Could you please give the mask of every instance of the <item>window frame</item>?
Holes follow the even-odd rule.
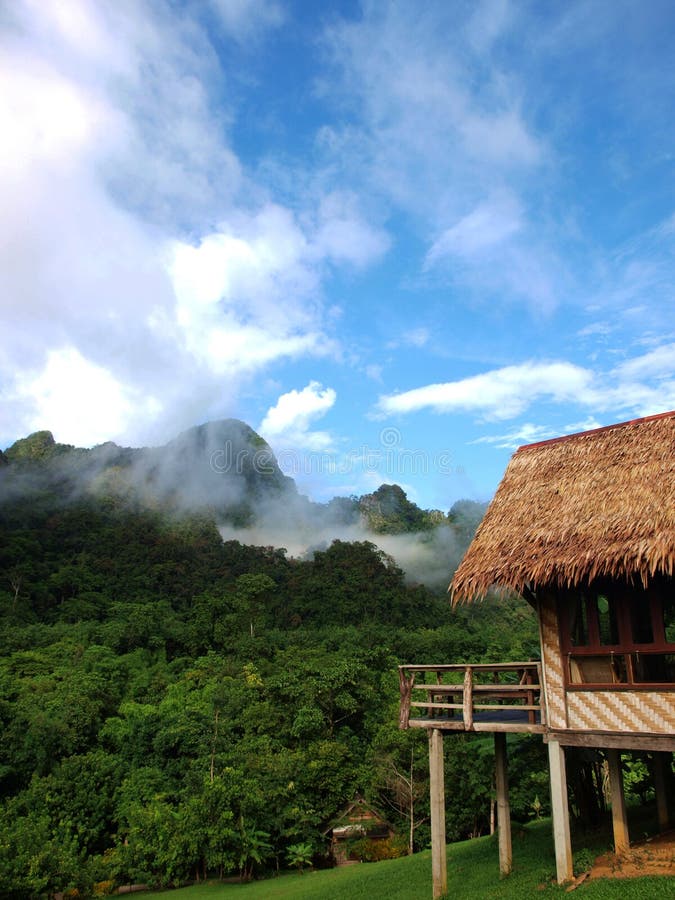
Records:
[[[564,664],[563,669],[565,688],[572,690],[675,690],[675,681],[636,681],[636,670],[640,663],[640,656],[675,656],[675,642],[666,641],[664,617],[664,604],[666,591],[675,589],[674,581],[664,578],[654,579],[646,589],[640,585],[600,579],[592,583],[557,591],[557,610],[560,644]],[[600,625],[598,609],[598,598],[605,595],[615,608],[618,643],[604,645],[600,641]],[[594,662],[609,661],[606,674],[613,677],[619,667],[626,680],[578,681],[572,679],[571,665],[582,663],[585,658],[588,662],[587,669],[592,670]],[[648,602],[653,641],[637,642],[633,635],[633,604]],[[580,645],[572,643],[572,624],[575,607],[580,596],[584,604],[588,639],[586,644]]]

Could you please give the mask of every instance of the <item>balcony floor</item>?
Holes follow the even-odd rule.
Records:
[[[535,713],[535,723],[530,722],[527,710],[520,710],[516,708],[504,708],[504,711],[474,712],[472,728],[466,728],[461,716],[454,717],[440,716],[436,718],[422,717],[409,719],[408,726],[412,728],[427,728],[451,731],[479,732],[545,733],[546,728],[541,722],[539,713]]]

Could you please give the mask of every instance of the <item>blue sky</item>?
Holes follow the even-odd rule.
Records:
[[[675,8],[669,0],[647,2],[310,2],[275,0],[202,0],[198,2],[58,0],[15,0],[0,11],[0,310],[0,447],[39,428],[50,428],[58,441],[88,446],[108,440],[130,445],[162,443],[189,426],[231,415],[245,420],[267,439],[302,489],[318,501],[396,481],[422,506],[446,510],[457,498],[489,499],[514,448],[523,443],[675,408],[675,54]]]

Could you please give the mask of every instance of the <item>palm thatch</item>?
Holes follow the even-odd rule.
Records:
[[[519,591],[549,585],[570,587],[603,576],[625,579],[639,578],[645,585],[657,572],[671,576],[675,570],[675,411],[522,447],[513,456],[495,496],[451,584],[453,604],[484,596],[489,588]]]

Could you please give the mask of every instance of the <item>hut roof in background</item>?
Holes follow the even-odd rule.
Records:
[[[451,584],[453,603],[468,601],[484,596],[490,587],[519,591],[547,584],[570,586],[602,576],[621,578],[638,577],[646,584],[655,573],[673,574],[675,570],[675,411],[521,447],[512,458],[493,500]]]

